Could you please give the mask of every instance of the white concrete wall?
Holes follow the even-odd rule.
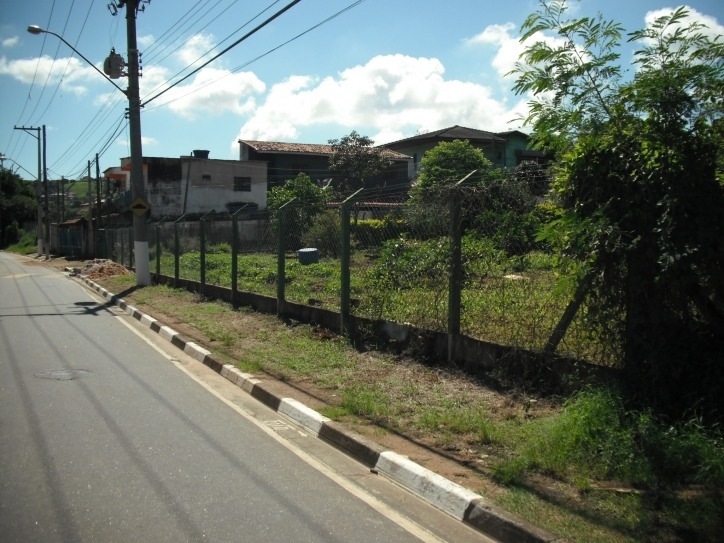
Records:
[[[151,216],[155,218],[179,216],[183,214],[204,214],[212,210],[222,214],[227,212],[227,204],[238,202],[256,203],[260,210],[266,209],[267,183],[267,162],[204,159],[191,157],[181,157],[181,179],[147,180],[147,190],[151,211]],[[251,191],[234,191],[234,177],[251,177]]]

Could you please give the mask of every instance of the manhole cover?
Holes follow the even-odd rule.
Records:
[[[35,373],[35,377],[54,380],[72,380],[77,379],[85,375],[90,373],[90,371],[81,369],[58,369]]]

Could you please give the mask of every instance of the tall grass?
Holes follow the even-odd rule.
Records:
[[[26,255],[35,253],[37,250],[37,236],[32,232],[26,231],[23,229],[19,229],[19,240],[15,243],[9,246],[5,249],[9,252]]]
[[[588,389],[579,393],[567,402],[560,414],[554,417],[526,422],[515,431],[509,443],[517,452],[493,468],[499,480],[509,483],[522,478],[527,471],[538,471],[585,486],[596,480],[612,480],[653,487],[662,485],[701,484],[715,488],[724,486],[724,441],[719,427],[706,428],[696,416],[685,422],[670,425],[658,420],[651,413],[627,410],[620,396],[610,389]]]

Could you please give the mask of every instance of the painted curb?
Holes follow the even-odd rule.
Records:
[[[354,457],[368,467],[372,472],[381,474],[406,488],[432,505],[480,531],[505,543],[564,543],[563,539],[507,512],[489,502],[483,497],[431,471],[401,455],[385,449],[372,441],[344,427],[292,398],[279,397],[259,380],[228,364],[223,364],[215,359],[212,353],[155,319],[130,306],[122,299],[85,277],[78,276],[81,282],[100,295],[110,303],[116,305],[145,326],[199,362],[209,367],[256,399],[300,425],[313,435],[330,443]]]

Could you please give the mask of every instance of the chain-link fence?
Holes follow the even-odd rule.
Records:
[[[546,352],[601,363],[611,363],[618,351],[586,323],[586,307],[577,298],[576,282],[566,281],[561,259],[536,234],[549,218],[546,204],[514,177],[504,176],[498,179],[474,180],[443,189],[423,201],[410,197],[408,190],[392,189],[359,192],[333,205],[292,201],[276,210],[220,216],[211,214],[193,222],[182,219],[149,225],[151,269],[164,276],[213,285],[275,297],[281,301],[320,307],[346,315],[405,323],[431,331],[451,333],[537,352]],[[130,229],[105,234],[113,259],[127,264],[132,240]]]

